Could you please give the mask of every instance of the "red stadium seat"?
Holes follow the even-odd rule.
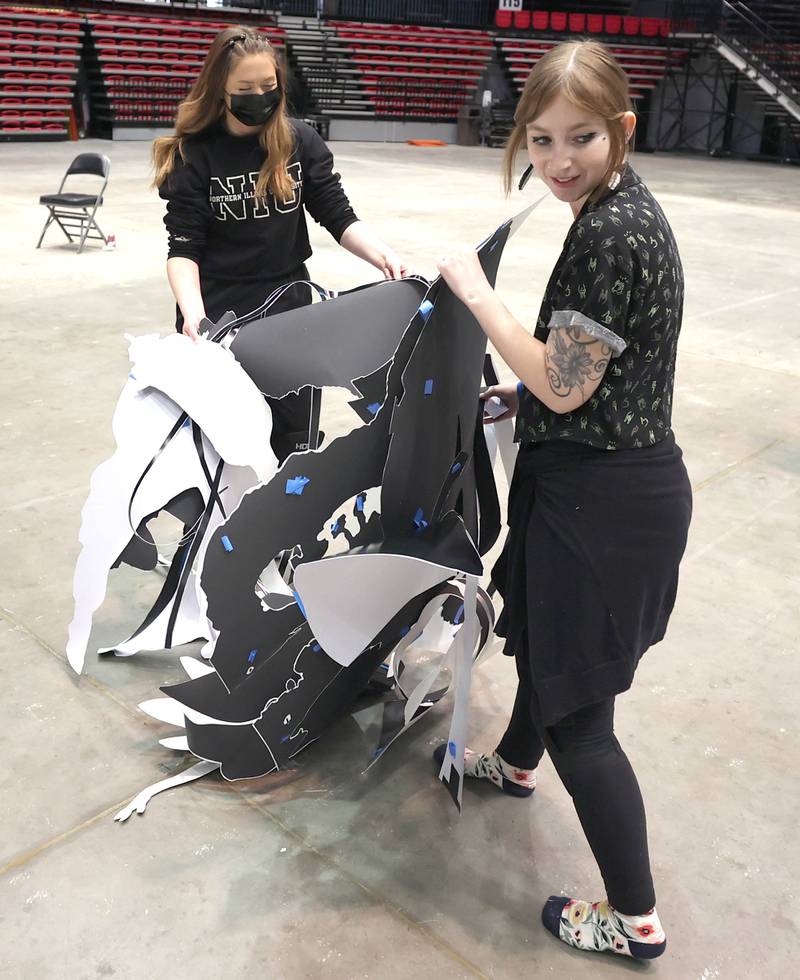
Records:
[[[569,30],[573,32],[583,32],[586,27],[586,15],[582,13],[570,13],[568,18],[569,26]]]
[[[647,37],[656,37],[659,33],[660,22],[658,18],[646,17],[641,17],[641,35]]]
[[[611,34],[619,34],[622,29],[622,16],[618,15],[611,15],[607,14],[605,17],[605,32]]]
[[[513,20],[513,25],[515,29],[522,30],[526,30],[530,29],[531,23],[531,11],[520,11],[514,13]]]
[[[549,26],[549,11],[534,11],[532,14],[532,26],[534,30],[541,31],[546,31]]]
[[[636,16],[623,16],[623,34],[631,36],[636,35],[640,32],[641,18]]]
[[[659,33],[661,37],[669,37],[672,31],[672,21],[668,18],[664,18],[659,21]]]
[[[568,22],[568,14],[561,12],[551,12],[550,19],[551,29],[554,31],[561,32],[566,31]]]
[[[603,33],[604,27],[604,16],[601,14],[587,14],[587,30],[591,33]]]

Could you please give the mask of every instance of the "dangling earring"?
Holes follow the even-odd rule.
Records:
[[[534,172],[534,168],[531,163],[524,172],[519,182],[518,188],[521,192]]]
[[[608,183],[608,188],[613,191],[619,185],[621,178],[620,173],[615,171],[612,175]]]

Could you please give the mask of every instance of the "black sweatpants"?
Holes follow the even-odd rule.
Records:
[[[546,750],[563,784],[570,794],[588,842],[601,871],[610,905],[624,914],[639,915],[650,911],[656,905],[649,861],[645,811],[636,776],[613,731],[614,697],[580,708],[551,726],[543,726],[533,688],[527,656],[517,655],[519,683],[511,720],[497,748],[499,755],[511,765],[526,769],[535,769]]]
[[[260,306],[273,291],[288,282],[300,282],[308,280],[308,271],[305,266],[300,266],[285,279],[260,281],[224,282],[201,278],[201,289],[207,318],[216,323],[224,313],[231,309],[238,316],[246,315]],[[272,448],[281,464],[292,452],[308,450],[309,446],[309,435],[312,407],[312,388],[307,386],[280,399],[266,398],[272,413]],[[311,304],[312,295],[310,286],[295,285],[280,296],[266,312],[266,317]],[[176,305],[176,331],[183,332],[183,316]]]

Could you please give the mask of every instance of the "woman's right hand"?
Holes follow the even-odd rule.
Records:
[[[498,398],[505,407],[505,411],[498,415],[489,414],[484,405],[484,414],[483,418],[484,424],[492,424],[515,417],[519,409],[519,397],[516,383],[509,383],[489,387],[480,395],[480,399],[485,402],[494,397]]]
[[[205,318],[205,314],[198,314],[191,317],[184,317],[182,333],[190,338],[194,342],[198,342],[200,338],[199,328],[201,321]]]

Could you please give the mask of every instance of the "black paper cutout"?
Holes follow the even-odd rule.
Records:
[[[471,313],[439,278],[431,285],[414,278],[362,287],[325,302],[270,316],[224,317],[216,324],[203,323],[204,333],[218,341],[234,329],[230,349],[263,394],[279,401],[307,387],[343,386],[353,392],[352,408],[362,424],[325,445],[315,437],[320,415],[312,407],[308,443],[316,448],[290,454],[270,481],[247,492],[234,512],[210,535],[200,576],[209,620],[218,633],[212,658],[213,672],[161,690],[208,721],[186,719],[188,747],[198,757],[219,763],[226,779],[249,778],[271,772],[318,738],[327,725],[345,712],[436,595],[446,594],[445,616],[464,615],[448,580],[406,602],[346,668],[329,657],[310,631],[300,599],[256,592],[259,575],[274,558],[286,582],[292,583],[292,567],[326,558],[325,522],[351,499],[361,500],[369,489],[380,488],[380,512],[368,520],[356,510],[358,532],[340,527],[351,557],[388,554],[422,560],[458,575],[481,575],[481,558],[500,531],[495,489],[484,469],[487,457],[477,399],[487,340]],[[222,461],[213,474],[203,466],[210,493],[200,515],[194,500],[194,534],[178,548],[159,599],[138,632],[173,602],[170,630],[210,513],[218,506]],[[510,228],[509,221],[481,246],[478,256],[492,284]],[[406,727],[402,690],[385,711],[380,752]],[[493,611],[488,596],[479,589],[480,651],[491,629]],[[411,722],[425,713],[448,689],[442,686],[427,695]],[[197,429],[194,441],[202,458],[202,436]]]

